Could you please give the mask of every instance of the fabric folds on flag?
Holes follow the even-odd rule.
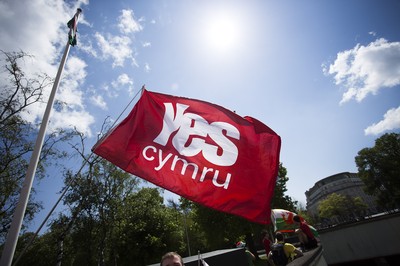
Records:
[[[274,231],[277,232],[294,232],[298,227],[295,223],[293,219],[293,217],[297,214],[283,209],[272,209],[271,216],[272,223],[274,226]],[[311,230],[315,237],[319,237],[318,231],[312,226],[308,224]],[[300,221],[305,221],[304,218],[299,215],[300,219]]]
[[[143,90],[143,94],[128,116],[93,147],[93,152],[128,172],[138,176],[172,192],[211,208],[240,216],[257,223],[266,224],[270,222],[270,204],[278,171],[281,139],[273,130],[256,119],[249,117],[242,117],[218,105],[198,100],[179,97]]]
[[[77,37],[76,35],[77,31],[77,27],[79,15],[82,11],[80,8],[78,8],[76,13],[72,19],[68,21],[67,25],[70,30],[68,36],[69,40],[69,44],[74,47],[77,43]]]
[[[292,232],[296,229],[298,228],[294,222],[293,217],[297,214],[283,209],[273,209],[271,213],[271,217],[272,223],[274,226],[274,231],[277,232]],[[300,219],[302,220],[301,216]]]

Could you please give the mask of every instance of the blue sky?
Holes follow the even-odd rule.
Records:
[[[71,49],[57,97],[68,104],[52,113],[49,130],[56,127],[76,127],[87,135],[87,147],[92,147],[105,117],[116,119],[132,98],[145,83],[147,90],[204,100],[223,106],[243,116],[252,116],[268,125],[282,138],[281,161],[288,171],[288,194],[305,205],[305,192],[321,179],[342,172],[357,172],[354,158],[362,148],[373,146],[375,139],[388,132],[400,132],[400,34],[398,28],[400,24],[400,1],[389,0],[311,1],[216,0],[188,1],[183,0],[93,1],[59,1],[20,0],[0,2],[0,48],[5,51],[22,50],[36,57],[25,62],[24,70],[29,74],[42,70],[54,78],[64,49],[68,30],[66,23],[74,14],[78,6],[84,10],[78,25],[78,44]],[[62,177],[55,174],[36,185],[37,198],[44,202],[46,214],[55,202],[62,184]],[[34,105],[25,118],[31,121],[40,120],[46,105]]]

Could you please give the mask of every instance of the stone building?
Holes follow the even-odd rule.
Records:
[[[377,208],[376,204],[375,197],[366,194],[363,190],[364,183],[358,176],[356,173],[343,172],[325,178],[315,183],[315,184],[312,188],[305,192],[307,204],[307,210],[309,214],[315,217],[318,217],[318,209],[319,203],[323,200],[329,195],[333,193],[355,197],[361,197],[364,202],[368,205],[368,209],[366,211],[366,215],[377,213]]]

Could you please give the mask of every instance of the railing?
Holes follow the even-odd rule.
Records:
[[[394,256],[400,256],[400,212],[372,217],[360,221],[338,225],[325,229],[319,230],[319,235],[324,251],[324,255],[326,262],[330,265],[363,261],[368,260],[387,260]]]

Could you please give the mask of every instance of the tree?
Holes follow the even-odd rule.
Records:
[[[174,215],[174,222],[182,231],[182,238],[180,242],[182,243],[181,250],[180,254],[184,256],[190,256],[197,253],[197,251],[203,252],[206,248],[206,243],[203,231],[199,228],[198,224],[194,221],[193,202],[184,198],[180,197],[178,202],[176,202],[171,199],[167,200],[167,207],[173,211]]]
[[[81,142],[82,146],[80,149],[76,148],[77,152],[82,156],[82,161],[86,162],[87,167],[85,172],[73,175],[69,172],[67,173],[66,184],[71,184],[71,188],[65,197],[64,204],[71,207],[69,219],[69,223],[65,223],[65,229],[60,235],[59,241],[63,242],[68,236],[74,244],[69,249],[74,255],[72,260],[70,255],[66,255],[66,260],[75,261],[75,263],[89,265],[105,265],[109,261],[115,259],[116,254],[114,249],[116,244],[113,240],[115,231],[119,227],[118,212],[123,204],[137,188],[138,182],[137,178],[121,170],[114,165],[98,157],[85,156],[84,151],[84,138],[81,134]]]
[[[121,224],[115,243],[119,258],[118,265],[147,265],[153,263],[159,262],[160,256],[168,251],[174,250],[183,254],[183,228],[179,222],[177,223],[173,209],[166,207],[163,203],[163,199],[157,188],[142,188],[136,193],[131,195],[124,201],[119,213]]]
[[[243,218],[230,214],[218,211],[195,203],[193,206],[194,215],[193,219],[198,225],[200,230],[203,231],[206,241],[206,251],[217,250],[215,249],[231,248],[238,240],[244,240],[245,235],[250,228],[252,224],[260,228],[264,227],[248,221]]]
[[[19,258],[17,265],[33,265],[50,266],[54,266],[56,261],[57,249],[53,248],[57,245],[56,236],[57,235],[51,232],[44,233],[44,234],[37,238],[33,245],[20,257],[20,253],[28,244],[33,237],[34,233],[29,232],[22,234],[19,238],[14,258],[16,259]],[[16,262],[15,260],[13,266]]]
[[[320,217],[327,218],[332,218],[341,216],[345,213],[346,207],[345,197],[342,195],[336,193],[332,193],[325,199],[321,201],[318,207]]]
[[[368,206],[363,200],[361,197],[354,197],[350,203],[351,203],[350,208],[354,209],[353,210],[353,214],[357,217],[363,217],[366,210],[367,210]]]
[[[324,218],[335,219],[340,222],[342,222],[357,219],[367,207],[360,197],[351,197],[347,195],[343,195],[335,193],[331,193],[333,194],[328,195],[325,199],[321,201],[318,207],[320,217]]]
[[[100,157],[85,154],[85,137],[81,134],[81,141],[73,147],[85,163],[84,170],[72,176],[72,172],[67,172],[65,184],[71,186],[63,202],[72,209],[66,218],[62,217],[55,221],[52,230],[58,230],[58,245],[53,249],[60,249],[57,257],[60,262],[71,265],[146,265],[159,260],[161,253],[171,249],[180,251],[181,245],[181,234],[182,230],[173,220],[173,211],[165,206],[158,189],[152,188],[145,188],[139,189],[139,179],[124,171]]]
[[[28,122],[23,119],[23,112],[29,112],[28,108],[41,101],[42,101],[43,91],[52,82],[47,75],[38,75],[33,78],[26,77],[19,65],[20,61],[30,56],[24,52],[12,53],[8,53],[0,50],[1,54],[0,61],[6,61],[4,74],[8,75],[8,79],[1,79],[0,98],[0,243],[3,241],[11,223],[11,219],[15,210],[19,198],[19,194],[28,166],[28,161],[34,146],[35,134],[37,131],[38,126]],[[57,148],[58,144],[72,138],[72,134],[63,130],[59,130],[49,134],[45,138],[35,176],[38,181],[45,176],[45,168],[56,159],[65,157],[66,153]],[[34,200],[34,189],[32,189],[28,204],[26,210],[23,227],[33,219],[35,213],[41,208],[41,204]]]
[[[383,135],[375,141],[375,146],[371,148],[365,148],[359,151],[357,156],[355,157],[355,161],[358,168],[358,174],[365,184],[365,192],[376,197],[378,205],[379,205],[388,209],[400,208],[400,134],[392,133],[388,133]]]
[[[272,209],[278,208],[279,209],[284,209],[290,211],[295,211],[296,207],[297,201],[295,201],[289,196],[284,194],[287,192],[286,183],[288,182],[289,178],[288,176],[287,178],[287,169],[282,165],[284,164],[280,163],[278,172],[278,176],[276,182],[275,190],[274,191],[274,195],[272,199],[271,206]]]

